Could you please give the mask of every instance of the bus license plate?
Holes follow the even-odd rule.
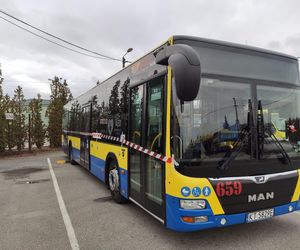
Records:
[[[247,215],[247,223],[249,223],[257,221],[266,219],[270,218],[274,216],[274,209],[266,209],[268,210],[264,210],[250,213]]]

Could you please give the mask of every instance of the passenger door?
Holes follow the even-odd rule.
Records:
[[[90,168],[90,144],[89,135],[84,134],[82,135],[81,135],[80,154],[80,165],[81,165],[87,169],[89,170]],[[88,105],[83,107],[82,110],[81,129],[82,132],[88,133],[90,132],[91,118],[91,106],[89,103]]]
[[[130,133],[130,137],[129,140],[150,150],[160,154],[164,154],[164,105],[165,101],[164,95],[165,77],[163,76],[148,81],[142,85],[135,87],[131,89]],[[129,163],[130,181],[130,197],[149,211],[158,217],[163,219],[164,201],[163,203],[164,185],[164,163],[146,154],[140,152],[134,149],[130,149],[130,159]]]

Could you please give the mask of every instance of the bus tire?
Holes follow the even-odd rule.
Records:
[[[68,153],[70,163],[72,164],[70,165],[77,165],[77,162],[73,159],[73,155],[72,144],[70,144],[69,147],[69,153],[68,151],[69,155]]]
[[[123,203],[127,201],[127,199],[121,195],[120,188],[120,181],[119,168],[116,160],[112,159],[109,164],[108,175],[108,184],[113,200],[118,203]]]

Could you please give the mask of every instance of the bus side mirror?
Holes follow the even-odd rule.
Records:
[[[198,93],[200,85],[201,75],[201,67],[199,58],[195,50],[191,47],[187,45],[183,44],[175,44],[167,47],[157,52],[156,57],[156,64],[165,65],[170,65],[173,71],[175,81],[176,93],[178,97],[181,101],[191,101],[195,99]]]

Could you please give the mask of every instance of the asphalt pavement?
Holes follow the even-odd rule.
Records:
[[[117,204],[111,199],[110,194],[105,185],[80,166],[73,166],[68,163],[62,163],[57,161],[66,159],[62,151],[43,153],[33,156],[11,157],[0,158],[0,249],[96,249],[238,249],[300,249],[300,213],[294,213],[260,222],[190,233],[182,233],[174,232],[164,228],[164,226],[133,203]],[[60,195],[56,190],[47,159],[50,160]]]

